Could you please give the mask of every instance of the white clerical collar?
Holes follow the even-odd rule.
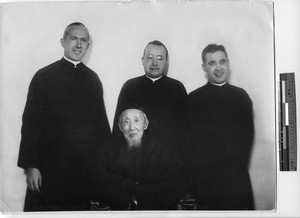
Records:
[[[220,87],[226,84],[227,82],[226,80],[225,82],[220,84],[214,83],[211,82],[212,85],[219,86]]]
[[[154,83],[161,78],[163,77],[161,76],[157,78],[152,78],[147,75],[146,75],[151,81],[152,79],[153,84]]]
[[[77,65],[77,64],[81,63],[81,59],[80,61],[75,61],[71,60],[64,56],[63,57],[64,59],[74,64],[75,68]]]

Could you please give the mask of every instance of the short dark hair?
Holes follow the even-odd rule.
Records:
[[[146,49],[149,45],[153,45],[165,47],[164,48],[166,52],[166,59],[168,59],[168,51],[165,45],[161,42],[157,40],[155,40],[150,42],[149,42],[145,48],[144,51],[143,56],[144,58]]]
[[[227,58],[228,58],[226,50],[224,46],[223,45],[219,45],[214,43],[212,44],[210,44],[203,49],[202,54],[202,60],[205,65],[206,58],[206,54],[209,53],[213,53],[217,51],[223,51],[225,53],[226,57]]]
[[[73,26],[79,26],[83,27],[87,29],[85,25],[83,23],[79,22],[74,22],[70,24],[66,27],[66,28],[64,32],[63,39],[67,39],[66,38],[69,33],[69,28]],[[89,38],[90,36],[89,35],[89,31],[88,34]]]

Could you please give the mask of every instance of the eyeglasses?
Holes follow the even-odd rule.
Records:
[[[161,61],[165,60],[165,57],[163,55],[159,55],[155,56],[151,54],[150,54],[145,57],[149,60],[154,60],[155,59],[157,61]]]

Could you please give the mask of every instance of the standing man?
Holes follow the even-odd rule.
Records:
[[[115,114],[113,131],[115,135],[121,135],[118,125],[118,120],[122,111],[129,108],[142,108],[147,115],[151,123],[149,126],[149,133],[154,131],[159,132],[164,136],[178,143],[178,137],[183,133],[179,131],[182,129],[183,116],[186,98],[187,95],[186,90],[182,83],[166,76],[169,61],[167,48],[160,41],[151,41],[146,47],[142,59],[145,75],[128,80],[123,86],[120,93]]]
[[[103,92],[102,85],[96,73],[90,69],[81,62],[89,46],[90,35],[87,28],[81,23],[72,23],[67,27],[61,40],[61,44],[64,49],[64,57],[60,60],[53,63],[39,70],[33,78],[30,84],[25,108],[23,116],[22,135],[18,162],[18,166],[25,169],[27,188],[24,211],[42,211],[83,210],[87,209],[89,198],[87,167],[96,148],[104,143],[110,136],[110,130],[103,100]]]
[[[252,102],[248,95],[243,89],[229,84],[228,80],[230,69],[226,50],[222,45],[210,44],[202,51],[203,69],[207,75],[209,82],[205,85],[190,93],[188,97],[186,116],[187,116],[186,143],[187,149],[187,158],[192,175],[193,183],[191,190],[191,194],[198,200],[199,205],[202,209],[213,210],[250,210],[254,209],[253,197],[251,183],[248,171],[249,158],[254,136],[254,128],[252,110]]]

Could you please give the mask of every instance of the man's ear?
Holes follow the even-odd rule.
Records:
[[[144,56],[140,59],[142,60],[142,64],[143,68],[145,68],[144,59],[145,57]]]
[[[168,75],[169,67],[169,61],[170,57],[168,57],[168,59],[166,61],[166,65],[164,74],[167,75]]]
[[[146,130],[147,129],[149,124],[149,120],[147,118],[145,121],[144,130]]]
[[[122,133],[124,132],[120,124],[118,124],[119,128]]]
[[[204,72],[205,71],[206,73],[206,69],[205,64],[202,64],[202,68]]]
[[[61,44],[64,49],[64,39],[62,38],[61,37],[60,42]]]

